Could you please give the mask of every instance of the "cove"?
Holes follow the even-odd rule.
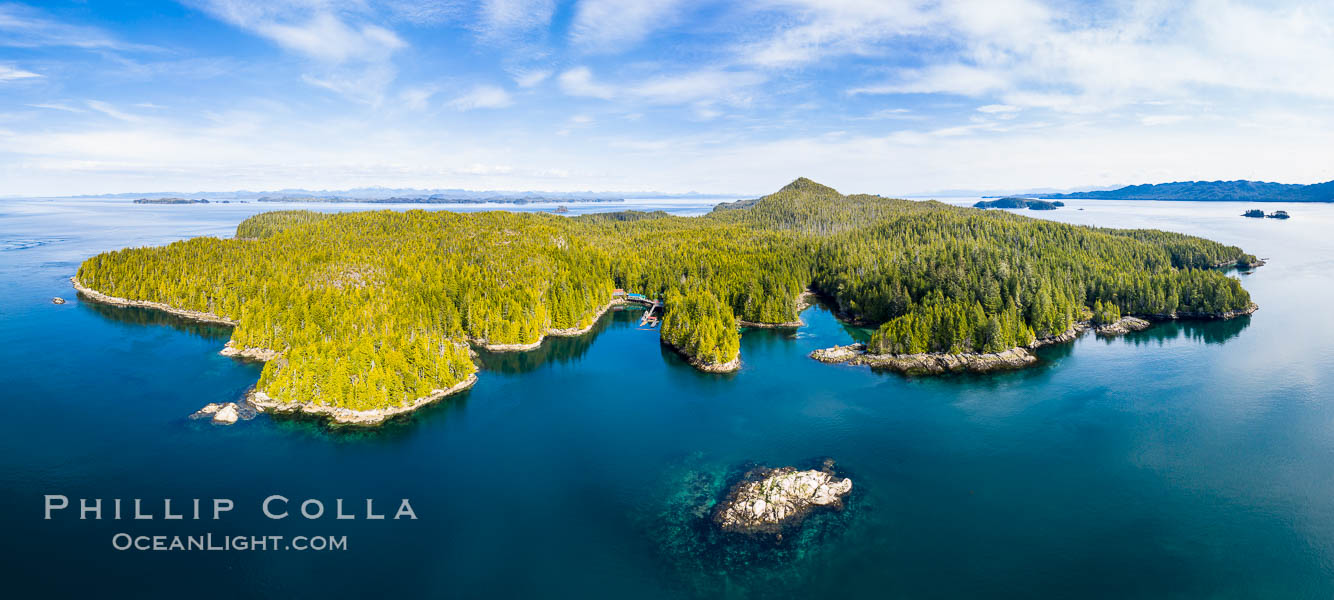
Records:
[[[229,331],[148,312],[78,302],[51,306],[80,261],[103,250],[205,234],[228,235],[250,206],[162,207],[128,217],[114,204],[31,201],[8,208],[6,237],[37,242],[2,251],[0,321],[6,413],[0,423],[0,519],[11,541],[4,557],[20,594],[34,581],[50,596],[86,594],[115,585],[149,596],[425,594],[449,597],[734,597],[850,595],[911,597],[1321,597],[1334,593],[1327,565],[1334,561],[1334,411],[1327,390],[1334,389],[1334,320],[1322,306],[1334,288],[1333,208],[1279,205],[1295,216],[1287,221],[1242,219],[1231,203],[1075,202],[1041,216],[1103,226],[1163,228],[1236,244],[1270,261],[1242,279],[1262,311],[1229,321],[1159,323],[1144,332],[1039,349],[1039,366],[1011,373],[920,378],[815,362],[808,352],[864,339],[868,332],[839,322],[824,306],[810,307],[797,330],[746,330],[741,337],[743,368],[731,376],[700,373],[638,325],[638,311],[612,312],[588,336],[550,339],[531,353],[480,354],[482,384],[376,431],[337,431],[315,420],[260,418],[228,428],[186,418],[204,403],[234,401],[259,377],[257,365],[217,355]],[[749,465],[810,465],[831,456],[856,484],[843,511],[813,515],[805,534],[784,544],[747,547],[703,529],[697,511]],[[123,521],[42,521],[42,497],[53,492],[76,498],[230,498],[239,509],[207,527],[157,521],[127,529]],[[111,545],[116,535],[346,535],[345,551],[120,552]],[[409,498],[418,520],[344,520],[296,518],[270,520],[254,509],[273,493],[296,499],[371,499]]]

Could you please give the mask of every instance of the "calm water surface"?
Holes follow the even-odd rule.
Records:
[[[1040,368],[990,377],[911,378],[816,363],[806,353],[863,335],[814,306],[797,332],[747,331],[742,339],[743,370],[732,376],[702,375],[659,346],[656,331],[639,331],[634,312],[616,313],[586,337],[551,341],[532,354],[483,356],[481,382],[470,392],[371,433],[332,432],[317,422],[263,417],[228,428],[186,419],[205,403],[235,400],[258,377],[258,367],[217,355],[229,333],[134,309],[114,309],[77,301],[67,281],[81,260],[101,251],[205,235],[229,236],[242,218],[277,205],[143,206],[104,200],[0,200],[0,391],[0,523],[7,539],[0,566],[14,595],[82,596],[122,589],[143,597],[234,597],[242,595],[506,597],[887,597],[1326,598],[1334,596],[1334,316],[1334,206],[1263,205],[1293,213],[1290,221],[1242,219],[1246,204],[1074,201],[1059,211],[1026,214],[1084,225],[1166,228],[1237,244],[1271,262],[1241,279],[1262,309],[1248,320],[1166,324],[1113,342],[1089,338],[1043,352]],[[717,537],[695,514],[747,464],[806,464],[831,456],[856,483],[846,511],[819,515],[782,544],[747,544]],[[119,552],[110,543],[118,531],[141,535],[346,535],[344,552]],[[265,519],[258,505],[269,494],[363,504],[391,514],[399,498],[410,498],[418,521]],[[42,495],[154,500],[158,520],[42,520]],[[221,521],[161,521],[160,500],[233,498],[237,508]],[[570,208],[574,211],[649,207],[697,215],[699,204],[666,201]]]

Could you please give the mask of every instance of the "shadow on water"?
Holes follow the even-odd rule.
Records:
[[[202,323],[153,309],[137,307],[122,307],[81,300],[79,306],[113,322],[138,326],[168,326],[179,331],[212,341],[225,342],[231,338],[232,328],[224,325]]]
[[[1227,320],[1180,320],[1157,323],[1144,331],[1122,337],[1123,342],[1137,346],[1154,344],[1159,345],[1167,341],[1184,337],[1188,340],[1212,345],[1221,344],[1239,336],[1251,323],[1251,317],[1247,315]],[[1117,342],[1116,338],[1106,338],[1107,343]]]
[[[838,541],[858,516],[865,511],[864,495],[854,483],[854,490],[844,501],[842,509],[815,509],[802,522],[785,527],[781,537],[767,534],[752,535],[722,531],[712,522],[714,511],[731,487],[742,480],[749,471],[758,466],[778,467],[748,462],[737,464],[711,464],[697,451],[679,460],[666,470],[661,481],[662,493],[651,496],[660,499],[643,507],[639,522],[659,554],[663,578],[679,587],[675,591],[689,597],[720,597],[740,589],[763,593],[799,588],[806,578],[800,564],[839,553]],[[800,469],[819,469],[824,459],[817,458],[790,465]],[[836,475],[860,479],[842,467],[836,467]]]
[[[562,364],[576,362],[583,358],[599,335],[614,324],[634,325],[643,309],[629,308],[617,308],[610,311],[600,319],[589,332],[578,336],[568,337],[547,337],[537,349],[517,352],[492,352],[475,347],[479,362],[482,369],[507,374],[520,374],[533,371],[550,362]]]
[[[368,443],[395,443],[407,440],[418,435],[424,430],[432,428],[461,415],[466,411],[471,390],[467,390],[442,399],[432,404],[407,414],[394,417],[377,426],[372,427],[339,425],[319,416],[299,412],[262,416],[272,429],[289,436],[312,438],[339,443],[363,444]]]

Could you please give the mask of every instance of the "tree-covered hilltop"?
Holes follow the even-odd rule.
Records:
[[[232,334],[233,346],[274,349],[283,355],[267,364],[256,387],[280,402],[364,409],[399,406],[465,380],[476,371],[468,345],[531,345],[549,333],[570,334],[590,326],[619,287],[666,302],[661,337],[703,369],[736,362],[740,350],[736,322],[779,323],[797,320],[796,298],[808,286],[833,299],[847,318],[881,325],[871,345],[892,353],[986,351],[1019,346],[1066,331],[1075,321],[1108,314],[1219,314],[1246,309],[1251,300],[1238,281],[1208,267],[1257,261],[1237,248],[1181,234],[1139,230],[1105,230],[1037,220],[1011,214],[862,195],[848,196],[801,178],[774,194],[697,217],[631,212],[565,217],[538,213],[387,211],[328,214],[298,210],[260,214],[239,224],[235,239],[197,238],[154,248],[134,248],[100,254],[82,264],[77,277],[84,285],[109,295],[216,314],[239,322]]]

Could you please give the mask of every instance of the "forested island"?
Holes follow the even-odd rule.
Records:
[[[1060,194],[1056,193],[1035,195],[1038,199],[1049,199],[1177,200],[1182,201],[1244,201],[1267,202],[1334,202],[1334,181],[1307,185],[1238,180],[1234,181],[1195,181],[1137,185],[1128,186],[1113,190],[1092,191]]]
[[[1183,234],[1075,226],[1005,213],[864,195],[846,196],[807,179],[799,179],[768,197],[721,205],[702,218],[630,211],[564,217],[545,213],[404,211],[344,212],[278,211],[253,216],[240,224],[233,239],[202,237],[153,248],[132,248],[99,254],[81,264],[74,283],[96,300],[140,303],[234,325],[228,353],[267,361],[251,398],[262,407],[323,413],[339,421],[373,423],[465,388],[477,379],[470,345],[499,350],[533,349],[547,335],[581,335],[618,300],[617,287],[664,301],[661,339],[702,370],[726,371],[740,364],[738,323],[795,323],[807,288],[825,297],[845,319],[878,327],[870,345],[882,353],[962,355],[1003,352],[1062,337],[1084,321],[1118,315],[1225,317],[1254,310],[1247,291],[1215,266],[1261,264],[1242,249]]]
[[[973,206],[974,208],[989,209],[993,208],[1008,209],[1052,210],[1065,206],[1064,203],[1059,201],[1053,202],[1029,198],[1015,197],[1006,197],[994,200],[983,200],[976,202]]]
[[[146,198],[132,200],[137,204],[208,204],[210,200],[204,199],[194,199],[177,197],[155,198]]]

